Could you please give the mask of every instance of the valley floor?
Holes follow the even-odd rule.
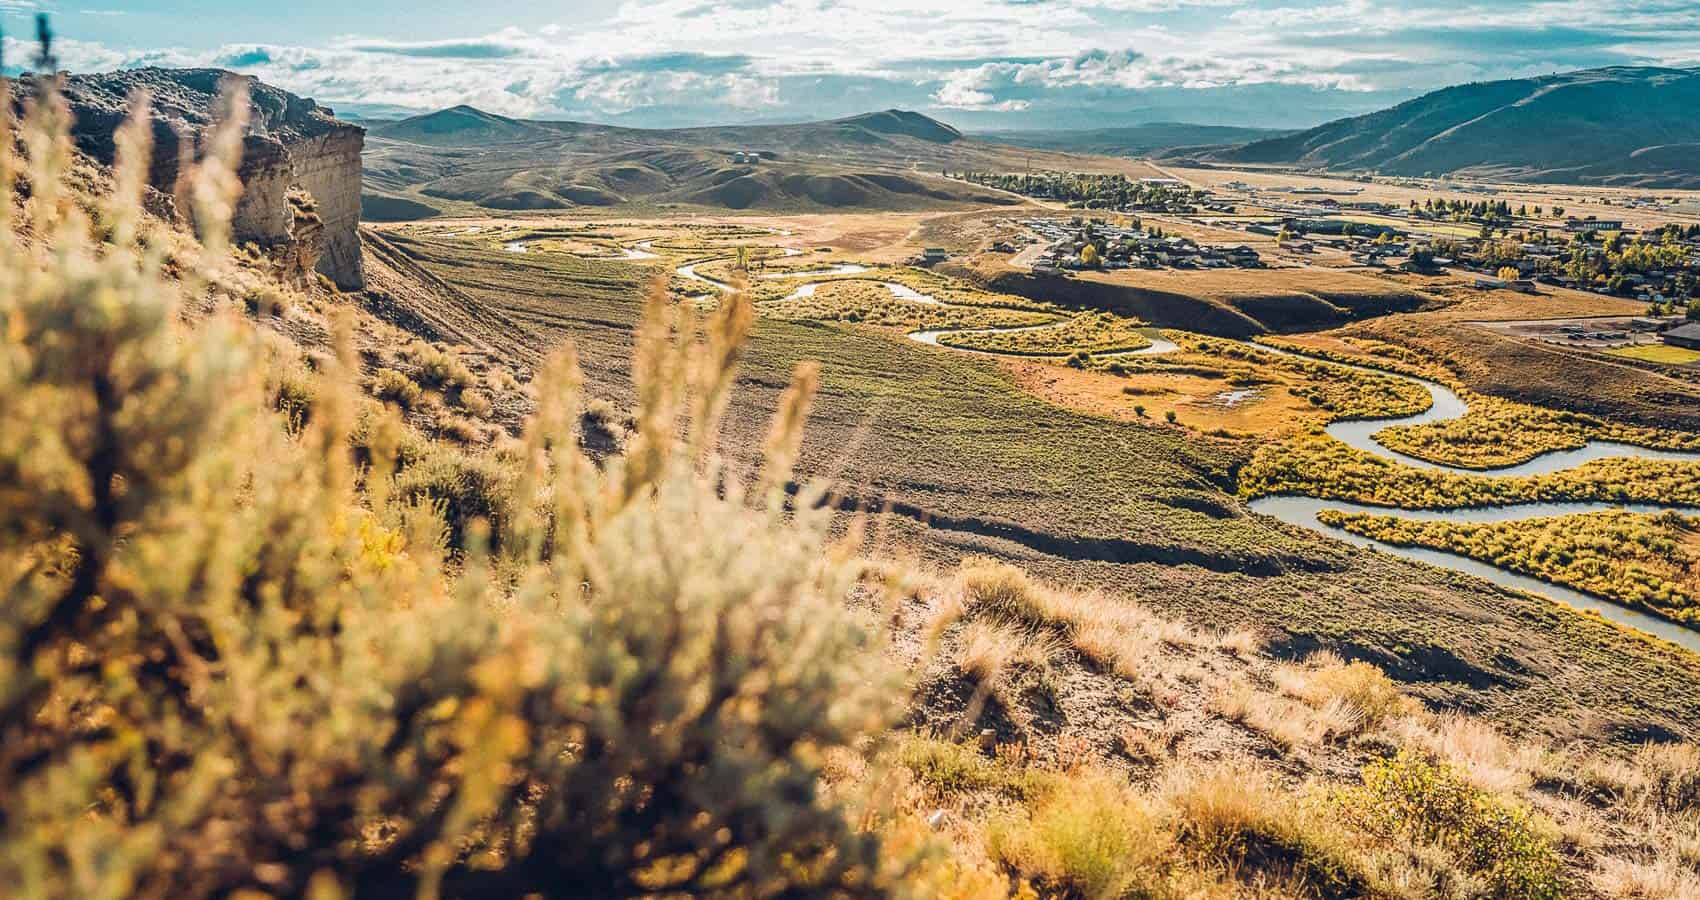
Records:
[[[593,393],[630,403],[629,351],[641,280],[669,276],[677,292],[711,305],[730,279],[748,277],[761,315],[727,427],[732,447],[757,447],[769,412],[798,361],[820,360],[822,385],[801,462],[805,472],[833,480],[843,506],[886,512],[877,526],[885,545],[947,567],[973,554],[1014,561],[1039,576],[1131,598],[1196,623],[1258,629],[1278,655],[1325,649],[1382,666],[1434,708],[1481,712],[1515,730],[1628,743],[1700,733],[1700,658],[1597,616],[1469,576],[1343,543],[1250,510],[1241,496],[1300,487],[1320,428],[1335,420],[1420,413],[1429,397],[1392,373],[1368,373],[1185,331],[1148,328],[1129,340],[1147,349],[1157,339],[1175,348],[1162,354],[1081,356],[1039,332],[995,352],[1028,346],[1050,358],[967,353],[908,339],[917,328],[995,329],[1011,315],[1077,320],[1079,305],[990,292],[950,277],[892,265],[934,234],[938,223],[847,216],[675,221],[494,220],[386,227],[381,238],[482,309],[463,337],[523,359],[564,338],[574,339]],[[1332,349],[1383,370],[1406,370],[1474,391],[1470,417],[1434,426],[1447,442],[1408,450],[1467,467],[1471,454],[1500,452],[1503,429],[1535,428],[1557,446],[1608,438],[1656,446],[1685,438],[1622,419],[1548,422],[1542,407],[1494,400],[1476,372],[1399,335],[1447,325],[1446,313],[1431,311],[1368,320],[1339,331]],[[1430,475],[1413,489],[1470,499],[1491,484],[1495,498],[1538,488],[1469,473]],[[1611,477],[1563,492],[1616,500]],[[741,246],[754,262],[746,277],[730,260]],[[1456,298],[1424,294],[1435,311],[1459,305]],[[1327,473],[1303,490],[1335,490]],[[938,302],[906,299],[881,281]],[[1084,340],[1108,333],[1073,325]]]

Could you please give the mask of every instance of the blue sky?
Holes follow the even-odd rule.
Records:
[[[1449,84],[1609,65],[1700,66],[1700,0],[1330,0],[523,0],[485,3],[427,0],[0,0],[8,63],[23,59],[19,44],[36,12],[49,11],[61,36],[61,62],[77,71],[141,65],[215,65],[244,71],[347,112],[394,114],[468,103],[503,114],[657,126],[824,118],[895,106],[920,110],[966,127],[1096,127],[1153,120],[1296,127],[1369,110]]]

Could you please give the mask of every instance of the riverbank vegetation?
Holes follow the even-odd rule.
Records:
[[[1425,388],[1401,378],[1347,367],[1330,362],[1274,352],[1256,345],[1199,336],[1189,343],[1196,351],[1225,360],[1240,361],[1291,374],[1302,380],[1302,385],[1292,388],[1295,394],[1308,400],[1329,419],[1378,419],[1415,415],[1429,408],[1432,399]]]
[[[1326,510],[1318,515],[1323,523],[1386,543],[1447,551],[1655,613],[1692,626],[1700,626],[1700,521],[1678,514],[1641,514],[1621,510],[1493,523],[1427,522]]]
[[[1621,425],[1583,414],[1551,410],[1466,391],[1459,392],[1469,411],[1457,419],[1419,425],[1393,426],[1376,433],[1375,439],[1392,450],[1428,461],[1461,468],[1488,469],[1517,465],[1551,451],[1580,448],[1591,441],[1607,441],[1665,450],[1700,450],[1700,434]]]
[[[1356,449],[1321,433],[1314,433],[1260,448],[1239,472],[1240,491],[1246,497],[1293,494],[1405,509],[1439,509],[1563,500],[1700,505],[1700,467],[1686,462],[1619,457],[1595,460],[1575,468],[1549,474],[1521,477],[1500,477],[1412,468]]]
[[[955,348],[1019,356],[1069,356],[1073,354],[1104,354],[1143,349],[1152,346],[1150,338],[1143,333],[1144,324],[1137,320],[1100,312],[1077,313],[1054,326],[1022,331],[990,332],[964,332],[941,335],[938,343]]]
[[[961,328],[1029,327],[1060,321],[1054,314],[989,306],[971,307],[922,302],[898,297],[883,283],[856,278],[818,283],[800,296],[793,294],[776,299],[756,302],[755,307],[762,316],[791,320],[835,321],[898,327],[910,330]]]
[[[1376,433],[1375,439],[1391,450],[1436,464],[1468,469],[1491,469],[1517,465],[1549,452],[1579,448],[1591,441],[1609,441],[1662,450],[1700,450],[1700,434],[1620,424],[1582,413],[1554,410],[1466,390],[1445,368],[1429,362],[1407,349],[1372,340],[1352,339],[1353,353],[1307,341],[1264,338],[1259,343],[1349,364],[1369,367],[1439,382],[1456,392],[1469,408],[1460,418],[1417,425],[1391,426]]]

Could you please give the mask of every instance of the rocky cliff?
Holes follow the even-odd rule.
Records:
[[[293,189],[311,194],[322,226],[316,268],[343,289],[358,289],[364,283],[359,234],[361,162],[365,131],[335,118],[332,111],[309,100],[250,79],[251,117],[239,174],[245,188],[233,221],[237,240],[275,247],[291,242],[296,215],[288,196]],[[211,127],[222,79],[244,77],[223,70],[145,68],[102,74],[70,76],[66,92],[76,119],[73,134],[79,149],[104,162],[113,160],[113,132],[126,116],[128,97],[139,88],[151,92],[156,151],[149,182],[163,193],[174,194],[184,153],[192,156]]]

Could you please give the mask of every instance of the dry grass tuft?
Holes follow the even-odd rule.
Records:
[[[1084,772],[1052,787],[1026,813],[997,819],[988,827],[988,844],[994,858],[1021,875],[1052,891],[1085,898],[1117,898],[1142,894],[1162,886],[1172,840],[1147,799],[1134,792],[1123,778],[1109,773]]]
[[[1004,626],[975,620],[965,626],[960,637],[960,646],[956,659],[958,668],[979,683],[990,684],[997,682],[1011,664],[1022,654],[1028,636]]]
[[[1642,900],[1687,900],[1700,896],[1700,875],[1691,863],[1687,864],[1671,855],[1660,854],[1650,862],[1641,862],[1611,857],[1605,858],[1591,875],[1590,884],[1604,896]]]
[[[1403,695],[1384,672],[1364,662],[1345,663],[1333,653],[1321,652],[1311,656],[1301,665],[1281,665],[1274,670],[1273,679],[1282,692],[1298,698],[1329,718],[1341,722],[1350,719],[1352,725],[1346,730],[1332,732],[1341,735],[1370,730],[1393,718],[1408,715],[1417,709],[1416,702]]]

